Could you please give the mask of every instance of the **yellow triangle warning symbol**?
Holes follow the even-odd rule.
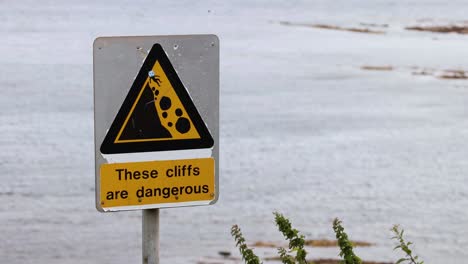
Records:
[[[101,153],[108,154],[189,149],[208,148],[213,146],[213,139],[190,97],[161,46],[158,44],[154,44],[113,122],[101,146]]]

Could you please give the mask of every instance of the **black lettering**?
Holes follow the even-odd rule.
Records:
[[[170,188],[166,187],[162,189],[163,197],[165,198],[169,198],[170,196],[170,190],[171,192]]]
[[[193,170],[194,174],[192,175],[197,176],[200,174],[199,169],[199,167],[194,167]]]
[[[145,170],[142,172],[142,178],[144,179],[148,179],[149,177],[149,171]]]
[[[173,174],[173,170],[172,169],[168,169],[166,172],[166,176],[169,177],[173,177],[174,175]]]
[[[133,179],[139,180],[137,179],[139,179],[141,174],[140,173],[139,171],[135,171],[134,173],[133,171]]]
[[[132,172],[127,170],[126,168],[125,170],[125,180],[130,179],[131,181],[132,177]]]
[[[121,172],[125,171],[122,169],[116,169],[117,173],[118,171],[118,176],[119,180],[121,180],[121,176],[122,176]]]
[[[154,196],[161,196],[161,189],[159,188],[155,188],[154,191]]]
[[[179,194],[178,193],[179,189],[176,187],[172,187],[171,192],[171,194],[175,196]]]
[[[128,192],[125,190],[120,191],[120,190],[118,191],[111,191],[107,192],[106,197],[107,200],[112,200],[117,199],[115,200],[119,199],[119,195],[120,193],[120,198],[125,199],[128,197]]]
[[[144,187],[142,186],[141,188],[137,190],[136,195],[139,199],[140,198],[144,197]]]
[[[209,191],[208,185],[203,185],[202,188],[202,192],[204,193],[208,193]]]
[[[179,189],[179,193],[182,194],[185,187],[184,186],[180,186]]]
[[[114,198],[114,194],[111,190],[110,192],[107,192],[106,199],[109,200],[113,200]]]
[[[185,193],[187,194],[191,194],[193,191],[193,187],[191,186],[186,186],[185,189]]]
[[[197,194],[201,193],[201,187],[199,184],[198,186],[194,186],[194,193]]]
[[[145,196],[148,197],[152,197],[153,195],[152,189],[147,189],[145,193]]]
[[[150,176],[153,178],[157,178],[158,176],[158,171],[156,170],[152,170]]]

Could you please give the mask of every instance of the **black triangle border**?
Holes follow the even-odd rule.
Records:
[[[100,150],[102,154],[136,153],[139,152],[164,151],[192,149],[212,148],[214,144],[214,141],[211,135],[188,93],[185,87],[179,78],[168,57],[160,44],[156,43],[151,49],[140,70],[127,95],[101,145]],[[113,143],[119,131],[131,109],[148,75],[148,72],[152,67],[158,60],[161,66],[169,80],[172,86],[197,130],[201,138],[199,139],[185,139],[161,141],[135,142],[123,143]]]

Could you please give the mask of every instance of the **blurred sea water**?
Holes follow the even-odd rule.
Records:
[[[0,136],[0,167],[2,174],[0,189],[0,263],[139,263],[141,259],[141,211],[99,214],[94,207],[92,42],[97,36],[191,34],[213,33],[219,35],[221,47],[220,201],[214,206],[167,209],[161,211],[161,263],[191,263],[216,257],[219,250],[227,250],[237,254],[228,230],[238,223],[249,241],[283,241],[273,222],[272,211],[277,210],[290,217],[293,224],[309,238],[334,239],[331,222],[334,217],[341,217],[350,238],[376,243],[374,247],[355,250],[365,260],[393,261],[401,256],[392,250],[390,227],[397,223],[403,226],[409,239],[415,243],[415,251],[428,263],[463,263],[468,257],[468,187],[466,183],[468,126],[468,83],[464,80],[445,80],[430,76],[413,75],[414,69],[468,69],[466,35],[406,31],[404,27],[413,25],[466,23],[467,1],[324,1],[186,1],[168,2],[142,1],[0,1]],[[281,21],[354,27],[370,24],[384,25],[385,34],[368,34],[281,25]],[[337,257],[337,249],[312,249],[310,257]],[[360,68],[366,65],[392,65],[393,71],[365,71]],[[274,251],[257,249],[261,256],[275,255]]]

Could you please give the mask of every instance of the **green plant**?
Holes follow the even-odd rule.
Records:
[[[289,242],[288,249],[281,247],[278,248],[279,259],[285,264],[314,264],[311,262],[306,262],[307,251],[304,249],[305,243],[305,237],[300,234],[298,230],[293,228],[291,223],[288,219],[278,212],[274,212],[276,225],[277,225],[279,230]],[[344,259],[339,261],[340,264],[362,264],[362,260],[353,253],[353,245],[346,234],[342,225],[342,221],[337,218],[335,218],[333,222],[333,229],[335,233],[340,251],[339,255]],[[396,235],[391,239],[396,239],[399,243],[394,249],[401,248],[406,255],[406,258],[401,258],[395,263],[398,264],[404,263],[417,264],[423,264],[424,262],[418,260],[418,256],[414,255],[409,247],[413,242],[406,242],[403,237],[404,231],[397,224],[391,229]],[[260,259],[247,245],[239,227],[235,224],[231,229],[231,234],[234,238],[244,261],[247,264],[260,264],[262,263]],[[295,252],[295,256],[291,255]]]
[[[405,263],[405,262],[415,264],[422,264],[425,262],[421,261],[418,261],[419,257],[417,255],[413,255],[412,250],[408,247],[413,243],[409,241],[407,243],[405,240],[403,236],[404,232],[404,229],[400,228],[398,225],[394,225],[391,230],[395,235],[395,236],[391,238],[394,239],[398,241],[398,245],[393,249],[395,250],[399,248],[406,254],[406,258],[400,258],[396,263],[396,264]]]
[[[257,255],[255,255],[253,251],[249,249],[245,242],[245,240],[241,232],[240,228],[236,225],[233,225],[231,229],[231,234],[234,238],[236,242],[236,246],[238,246],[243,259],[244,260],[246,264],[260,264],[262,263]]]
[[[286,250],[280,247],[278,250],[280,256],[283,263],[288,264],[292,264],[297,262],[299,264],[307,264],[306,257],[307,253],[304,247],[305,241],[303,235],[299,235],[299,230],[292,228],[290,221],[281,214],[277,212],[274,212],[276,225],[277,225],[279,230],[285,237],[289,242],[289,253],[296,252],[296,256],[294,257],[288,255]]]
[[[339,255],[344,259],[339,263],[342,264],[361,264],[362,262],[360,258],[354,254],[352,244],[344,230],[342,223],[338,218],[335,218],[333,222],[333,229],[335,232],[339,247],[340,247],[340,251]]]
[[[278,253],[282,263],[287,264],[295,264],[295,261],[294,257],[288,254],[286,249],[282,247],[279,247],[278,249]]]

